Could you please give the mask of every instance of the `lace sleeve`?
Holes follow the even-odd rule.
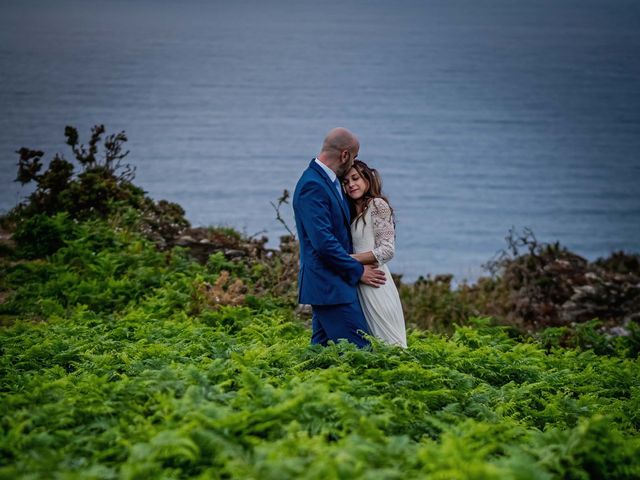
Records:
[[[393,258],[395,250],[395,232],[391,208],[382,198],[373,198],[371,208],[371,215],[374,233],[374,249],[371,251],[380,265],[386,263]]]

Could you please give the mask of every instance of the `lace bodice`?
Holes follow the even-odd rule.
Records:
[[[352,224],[351,228],[354,250],[355,253],[359,253],[371,251],[380,265],[382,265],[392,259],[395,251],[395,232],[392,213],[389,205],[382,198],[374,198],[371,202],[362,218]]]

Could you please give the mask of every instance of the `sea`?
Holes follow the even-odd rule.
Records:
[[[482,265],[507,246],[507,232],[531,229],[539,242],[557,242],[590,260],[621,250],[640,253],[640,2],[634,0],[275,0],[1,0],[0,5],[0,212],[6,212],[29,195],[31,187],[14,182],[19,147],[42,149],[48,162],[57,152],[72,157],[63,134],[66,125],[76,126],[85,143],[94,124],[105,124],[108,133],[127,132],[128,162],[137,169],[135,182],[155,198],[180,203],[194,226],[231,226],[250,236],[268,236],[274,248],[286,230],[277,220],[273,205],[285,190],[292,192],[299,176],[319,150],[324,134],[339,125],[356,132],[361,144],[360,158],[380,171],[386,193],[396,213],[396,254],[389,267],[409,282],[422,276],[451,273],[456,282],[473,281],[486,272]],[[282,204],[281,215],[292,229],[294,225],[291,204]]]

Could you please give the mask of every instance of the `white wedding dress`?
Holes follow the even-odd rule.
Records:
[[[386,283],[377,289],[359,282],[358,289],[358,295],[367,323],[372,334],[390,344],[407,347],[405,324],[400,298],[396,287],[386,263],[393,257],[395,249],[395,233],[391,209],[387,203],[382,198],[373,198],[363,217],[351,225],[354,253],[372,252],[386,276]]]

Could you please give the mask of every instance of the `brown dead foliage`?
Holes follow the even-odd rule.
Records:
[[[200,281],[196,281],[196,309],[201,310],[205,308],[217,309],[223,306],[237,306],[244,303],[247,288],[241,279],[232,279],[228,271],[222,271],[216,281],[212,285],[208,282]]]

